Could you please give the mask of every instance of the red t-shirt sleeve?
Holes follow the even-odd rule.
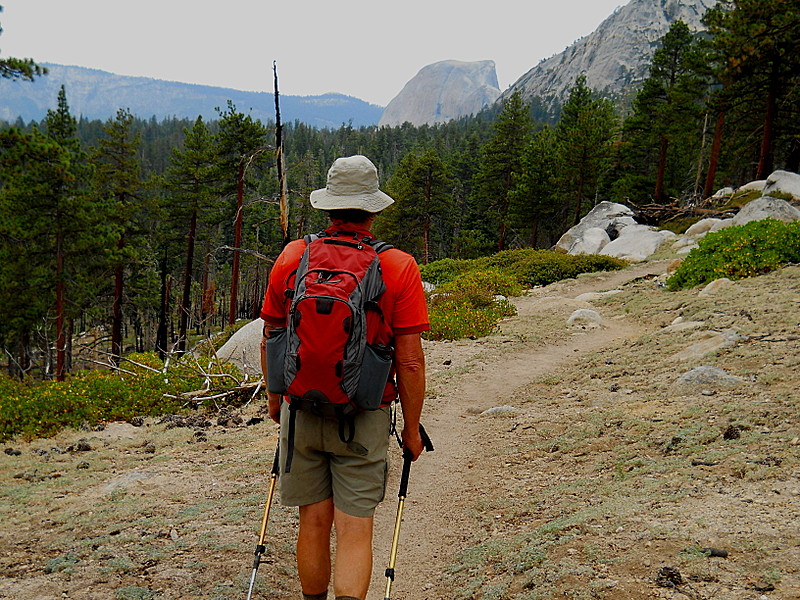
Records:
[[[417,263],[409,254],[395,249],[390,249],[380,255],[385,284],[393,297],[387,298],[387,304],[392,307],[391,312],[390,325],[394,335],[424,332],[430,329],[426,301],[419,270]]]
[[[287,283],[296,269],[305,247],[305,242],[301,240],[295,240],[289,244],[277,258],[270,272],[268,284],[260,314],[261,318],[272,325],[285,327],[288,310],[288,299],[285,294]]]

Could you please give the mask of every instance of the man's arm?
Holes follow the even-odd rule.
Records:
[[[269,323],[265,321],[263,330],[264,334],[261,341],[260,348],[261,367],[263,376],[264,385],[266,386],[268,381],[268,369],[266,355],[266,343],[268,332],[280,326]],[[280,417],[281,395],[267,392],[269,415],[271,419],[277,423],[280,423]]]
[[[419,431],[421,414],[424,402],[425,390],[425,358],[419,333],[396,335],[395,340],[395,362],[397,381],[404,425],[401,434],[404,448],[410,451],[415,461],[423,451],[423,445]]]

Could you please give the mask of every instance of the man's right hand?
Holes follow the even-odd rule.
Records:
[[[282,398],[280,394],[268,393],[268,405],[269,415],[272,420],[276,423],[280,424],[280,414],[281,404]]]

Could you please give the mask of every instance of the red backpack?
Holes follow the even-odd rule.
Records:
[[[285,471],[289,471],[293,444],[295,411],[308,410],[322,417],[339,419],[339,437],[347,444],[355,435],[354,418],[360,411],[379,409],[391,370],[392,348],[369,342],[381,338],[367,323],[385,327],[378,301],[385,290],[378,254],[393,247],[389,244],[351,232],[321,233],[304,236],[307,245],[294,276],[294,286],[288,280],[286,295],[291,301],[286,328],[271,332],[267,342],[269,392],[284,394],[288,399],[290,411],[289,444]]]

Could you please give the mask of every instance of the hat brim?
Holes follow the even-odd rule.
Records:
[[[358,209],[373,213],[379,212],[394,203],[394,200],[387,194],[379,190],[367,194],[349,195],[337,195],[329,193],[327,188],[311,191],[310,198],[311,207],[322,210],[353,209]]]

